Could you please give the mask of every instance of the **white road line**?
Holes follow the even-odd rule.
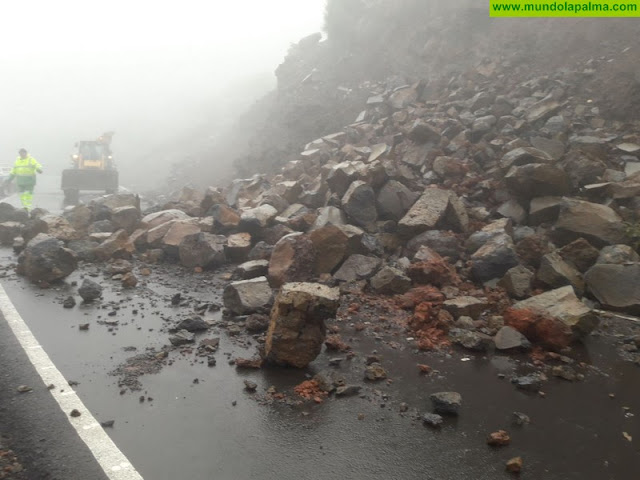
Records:
[[[56,401],[73,427],[92,453],[110,480],[144,480],[102,428],[94,428],[99,424],[74,391],[59,392],[56,388],[49,392]],[[0,310],[31,362],[42,379],[45,385],[66,385],[69,383],[55,366],[23,320],[10,300],[4,288],[0,284]],[[81,416],[73,418],[69,414],[74,408],[81,412]]]

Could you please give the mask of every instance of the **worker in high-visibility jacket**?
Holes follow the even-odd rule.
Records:
[[[42,167],[24,148],[19,150],[19,156],[16,160],[7,182],[11,182],[15,178],[20,197],[21,202],[26,211],[30,211],[32,207],[33,191],[36,184],[36,173],[42,173]]]

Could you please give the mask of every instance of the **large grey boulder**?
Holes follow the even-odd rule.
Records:
[[[622,311],[636,315],[640,315],[640,263],[633,263],[624,265],[608,264],[595,264],[585,275],[585,280],[589,291],[604,307],[612,309]]]
[[[455,298],[446,300],[443,305],[443,308],[449,312],[456,319],[462,316],[470,317],[477,320],[483,312],[489,308],[489,304],[486,298],[478,298],[470,296],[461,296]]]
[[[440,139],[440,133],[435,130],[432,126],[421,120],[416,120],[409,130],[408,135],[409,139],[419,144],[428,143],[439,143]]]
[[[169,256],[177,257],[179,254],[179,248],[184,239],[188,236],[199,233],[201,231],[200,226],[196,224],[193,220],[187,221],[176,221],[165,224],[170,226],[159,242],[154,242],[158,246],[164,250]],[[148,239],[150,236],[148,233]]]
[[[471,256],[471,272],[474,279],[481,282],[485,282],[497,278],[502,278],[507,271],[519,264],[518,256],[511,237],[505,233],[503,233],[492,238],[479,249]]]
[[[274,306],[271,312],[270,323],[265,345],[265,353],[268,360],[280,365],[287,365],[299,368],[304,368],[316,358],[321,351],[326,335],[326,329],[325,320],[335,317],[339,304],[340,297],[338,289],[312,283],[288,283],[283,285],[275,301]]]
[[[532,282],[535,275],[533,272],[524,266],[518,265],[508,270],[504,276],[499,282],[499,286],[503,287],[511,297],[518,299],[523,299],[531,295]]]
[[[411,288],[411,279],[398,269],[390,266],[385,266],[375,275],[370,280],[371,287],[378,293],[391,295],[404,293]]]
[[[18,260],[18,272],[35,282],[51,282],[65,278],[77,268],[77,258],[74,252],[66,248],[64,248],[62,242],[46,234],[39,234],[29,242],[25,249],[21,254]]]
[[[382,187],[378,193],[376,200],[377,209],[381,218],[399,221],[403,217],[418,198],[418,194],[409,190],[406,186],[399,182],[394,180],[390,180]]]
[[[375,194],[372,188],[366,183],[362,181],[355,181],[350,186],[342,198],[342,206],[349,219],[356,225],[361,227],[368,231],[375,231],[375,223],[377,219],[377,212],[375,202]]]
[[[525,350],[530,348],[531,344],[525,336],[515,329],[509,326],[504,326],[499,330],[494,338],[494,343],[497,350]]]
[[[149,230],[154,228],[164,223],[169,222],[173,220],[187,220],[191,218],[185,213],[180,210],[170,209],[152,213],[147,215],[142,218],[142,223],[146,225]]]
[[[518,167],[512,167],[505,176],[505,182],[507,187],[515,197],[526,199],[530,199],[535,197],[544,196],[565,195],[571,191],[571,185],[568,177],[565,171],[553,165],[549,164],[533,163],[535,164],[528,164]]]
[[[224,306],[233,313],[237,315],[246,315],[257,312],[270,305],[272,298],[272,290],[266,277],[260,277],[258,278],[230,283],[224,290],[223,297]]]
[[[336,207],[332,206],[327,206],[319,209],[317,218],[312,228],[314,230],[329,225],[339,226],[343,226],[347,224],[347,219],[345,213],[340,209]]]
[[[138,195],[131,193],[119,193],[102,196],[91,201],[90,207],[95,209],[104,208],[111,212],[116,209],[121,207],[132,206],[139,209],[140,205],[140,199]]]
[[[453,263],[459,259],[461,252],[461,245],[457,235],[451,231],[433,230],[429,230],[414,237],[407,243],[404,252],[407,257],[411,258],[424,246],[429,247],[443,257],[448,257]]]
[[[548,223],[556,221],[563,205],[563,201],[562,197],[547,196],[545,197],[536,197],[530,200],[529,208],[528,221],[529,225],[539,225],[543,223]]]
[[[310,281],[314,275],[314,271],[316,254],[314,245],[309,236],[301,233],[293,233],[281,238],[276,244],[271,255],[269,262],[268,278],[271,284],[275,289],[286,283],[291,282]]]
[[[257,233],[271,224],[278,214],[278,210],[271,205],[265,204],[258,207],[246,210],[242,212],[239,227],[241,230],[249,232],[253,234]]]
[[[329,225],[312,231],[309,235],[309,237],[314,246],[316,252],[315,263],[315,272],[319,274],[324,273],[331,273],[339,266],[347,254],[349,245],[349,239],[346,233],[337,226]]]
[[[234,274],[235,277],[244,280],[265,276],[268,274],[268,270],[269,260],[250,260],[240,265],[235,269]]]
[[[613,245],[602,248],[596,261],[597,264],[616,264],[620,265],[630,263],[635,263],[640,262],[640,256],[630,245]]]
[[[221,266],[226,260],[225,249],[226,237],[207,233],[195,233],[184,237],[178,248],[178,256],[182,265],[189,268],[199,267],[204,268],[215,268]]]
[[[344,195],[352,183],[360,178],[364,175],[364,171],[365,165],[361,162],[343,162],[333,166],[330,170],[326,178],[326,182],[332,192],[336,194],[340,197]]]
[[[120,207],[113,210],[111,216],[111,220],[116,230],[123,229],[130,234],[136,229],[140,222],[140,213],[139,209],[133,206],[123,206],[125,207]]]
[[[585,238],[598,247],[615,244],[623,244],[625,239],[622,219],[614,210],[607,206],[589,202],[572,199],[567,199],[555,225],[555,234],[566,242],[572,241],[581,236]]]
[[[541,282],[549,287],[554,288],[570,285],[574,288],[577,294],[581,296],[584,292],[584,281],[580,273],[569,263],[565,262],[559,253],[553,252],[542,257],[540,265],[537,274],[537,279]]]
[[[66,242],[80,238],[81,235],[77,232],[65,218],[55,215],[43,215],[37,221],[46,223],[45,233],[64,242]]]
[[[569,286],[565,286],[527,299],[516,303],[512,308],[518,310],[527,309],[559,320],[569,327],[576,336],[583,336],[590,333],[599,323],[599,319],[597,315],[576,296],[573,287]]]
[[[132,253],[135,251],[135,247],[125,230],[118,230],[110,235],[104,240],[100,244],[95,250],[96,259],[103,261],[113,258],[131,258]]]
[[[447,227],[454,231],[461,232],[467,231],[469,221],[465,207],[455,193],[451,191],[434,188],[428,188],[415,203],[404,217],[398,223],[398,233],[406,238],[415,236],[427,230],[431,230],[442,227]]]
[[[380,266],[381,262],[380,258],[366,256],[358,254],[354,254],[347,259],[333,276],[337,280],[347,282],[352,282],[363,279],[367,279],[374,275],[377,270]]]
[[[513,232],[512,221],[508,218],[503,218],[494,221],[485,226],[480,230],[473,233],[467,240],[465,246],[468,253],[473,253],[475,252],[492,239],[506,235],[512,237]]]

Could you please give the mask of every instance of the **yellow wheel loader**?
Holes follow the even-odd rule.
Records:
[[[63,170],[62,175],[61,187],[65,196],[65,203],[74,204],[78,202],[80,191],[103,191],[107,193],[115,193],[118,189],[118,175],[110,146],[114,132],[107,132],[96,140],[88,141],[81,141],[75,144],[76,152],[71,156],[72,168]]]

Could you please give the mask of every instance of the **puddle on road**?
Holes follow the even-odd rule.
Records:
[[[140,277],[140,288],[118,294],[118,283],[97,277],[107,292],[102,303],[65,310],[60,302],[75,290],[68,283],[81,280],[78,271],[63,286],[45,291],[33,288],[22,279],[3,280],[3,285],[40,342],[67,378],[79,382],[76,390],[99,421],[115,420],[114,428],[107,431],[147,480],[203,479],[374,479],[490,479],[511,478],[503,466],[510,457],[524,457],[523,479],[592,480],[636,478],[640,459],[640,368],[622,360],[615,354],[610,338],[591,337],[584,352],[601,372],[589,372],[584,381],[571,383],[554,377],[544,384],[545,398],[517,390],[508,380],[517,371],[526,370],[527,358],[498,355],[483,357],[456,351],[451,355],[396,350],[366,334],[344,328],[343,338],[351,338],[355,349],[365,354],[343,361],[338,370],[349,382],[365,385],[361,397],[331,398],[319,405],[309,401],[299,406],[277,401],[264,406],[244,390],[244,379],[256,382],[260,396],[271,386],[293,398],[293,386],[328,367],[329,358],[342,355],[323,352],[308,370],[269,368],[258,371],[239,371],[227,361],[238,356],[253,357],[254,350],[237,346],[224,330],[213,329],[206,337],[221,336],[216,367],[208,367],[205,358],[171,352],[168,365],[157,374],[142,376],[143,391],[120,394],[119,381],[108,373],[133,355],[168,345],[167,322],[192,310],[170,306],[169,297],[178,291],[201,302],[220,302],[220,280],[206,274],[193,284],[180,284],[177,267],[151,267],[165,273],[160,277]],[[430,411],[429,395],[435,391],[459,391],[464,399],[460,418],[447,420],[439,432],[422,426],[418,415]],[[364,383],[364,355],[376,350],[393,383]],[[486,445],[486,435],[503,428],[513,437],[511,445],[497,450]],[[532,424],[521,427],[513,426],[512,412],[521,411],[532,417]],[[419,374],[416,364],[428,364],[437,372],[427,376]],[[118,309],[100,307],[106,303],[122,300]],[[87,333],[77,330],[80,323],[91,323]],[[117,326],[97,324],[102,320],[119,321]],[[408,413],[398,413],[402,402],[408,403]],[[623,431],[632,437],[631,443],[623,435]]]

